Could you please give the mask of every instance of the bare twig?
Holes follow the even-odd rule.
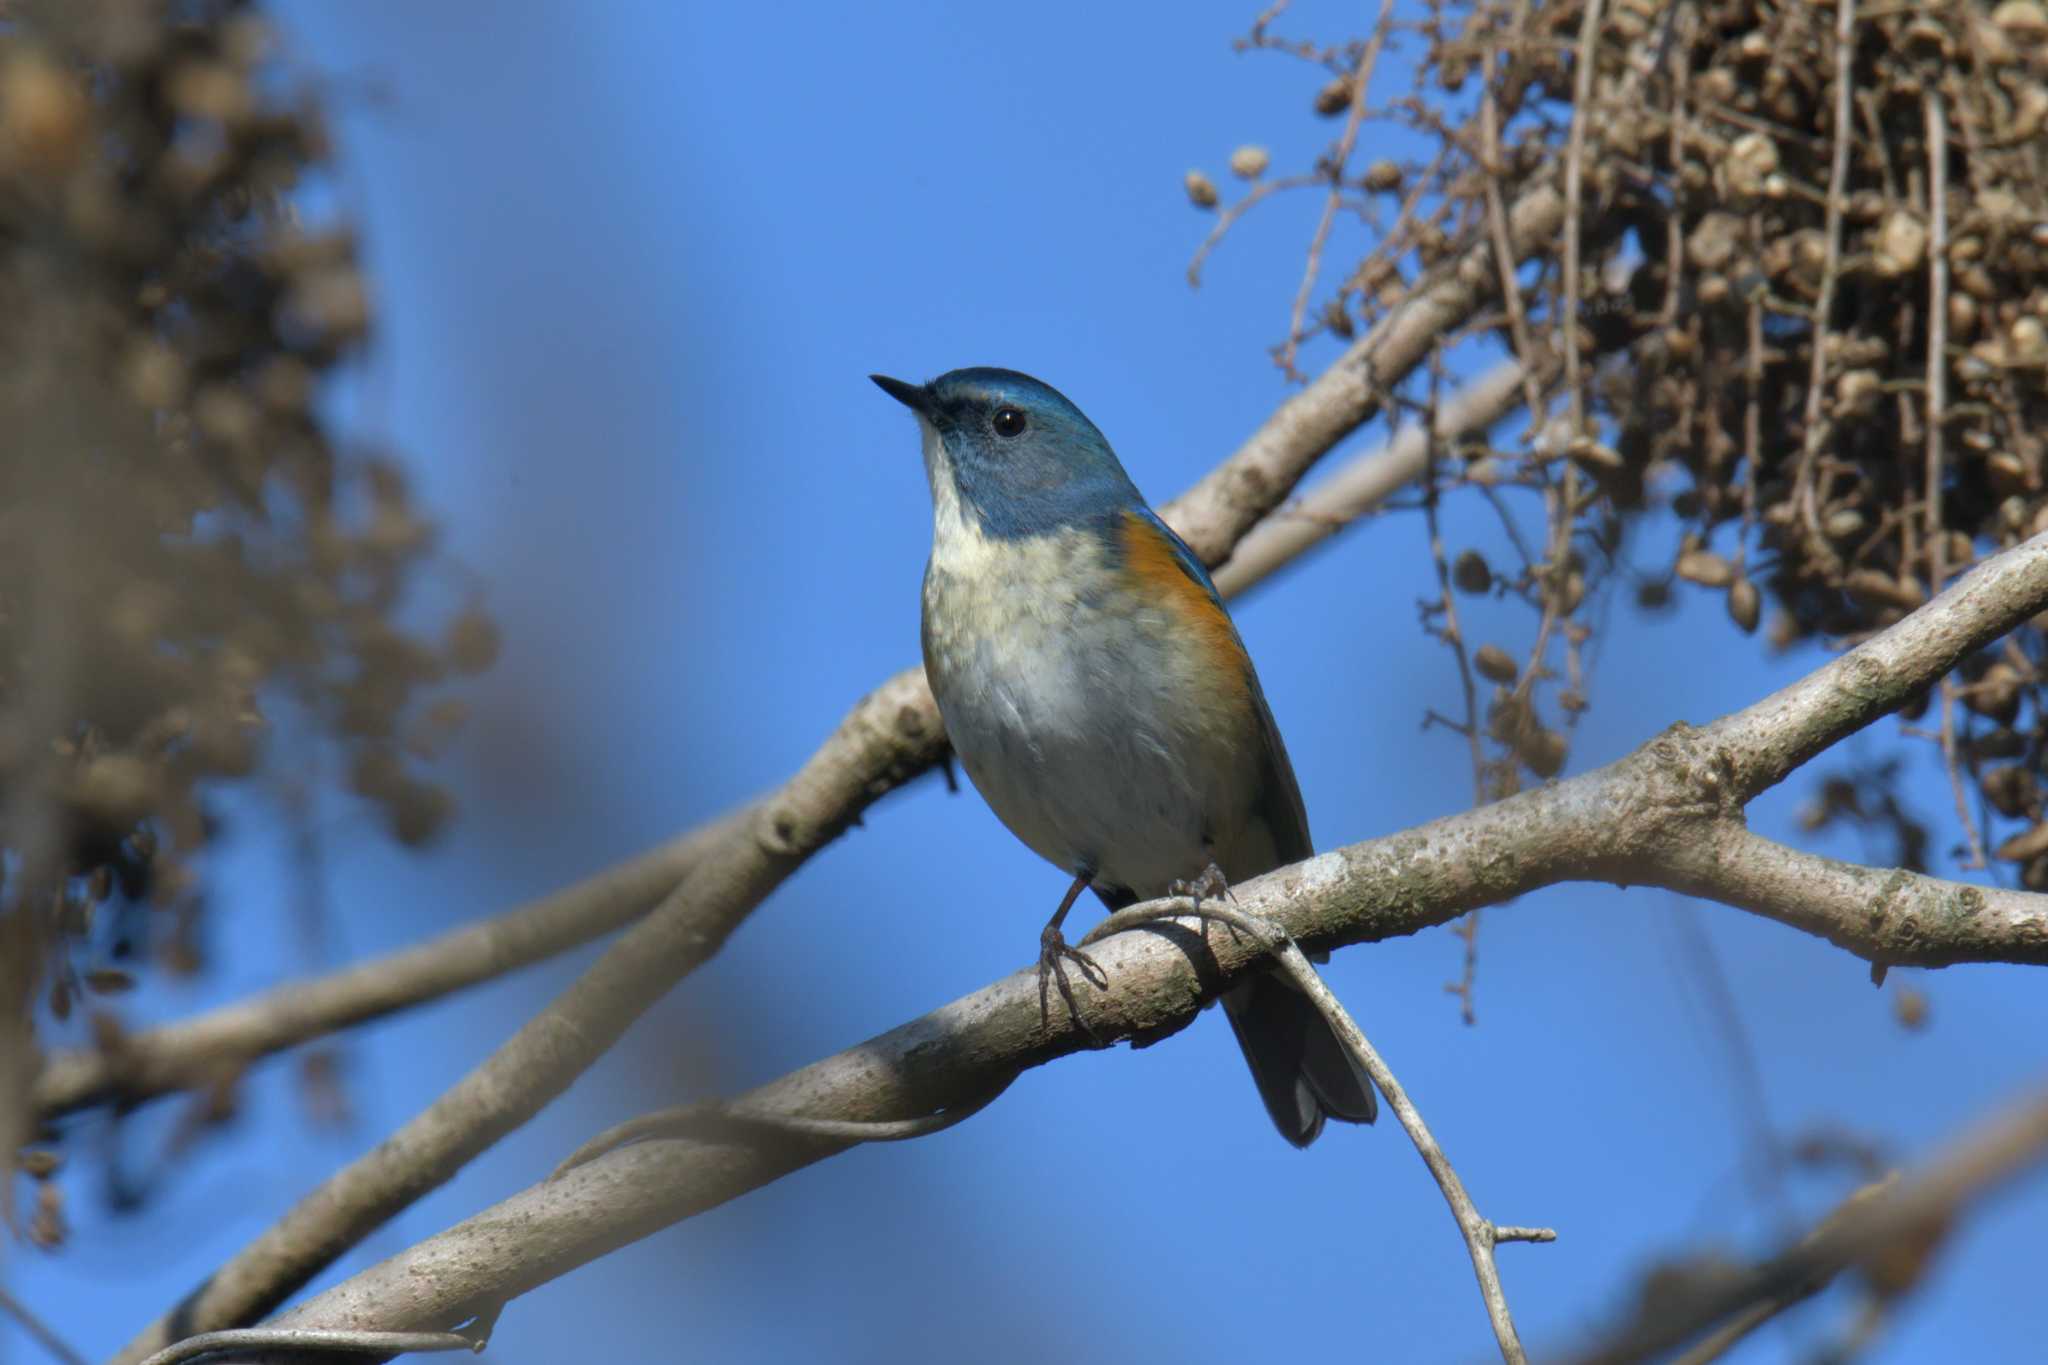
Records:
[[[1704,728],[1674,727],[1616,763],[1403,833],[1338,849],[1234,887],[1240,906],[1314,949],[1405,934],[1566,879],[1660,886],[1722,900],[1819,935],[1875,962],[1933,966],[1973,960],[2048,964],[2048,897],[1853,867],[1778,846],[1741,827],[1740,806],[1831,744],[1882,716],[1943,675],[1956,661],[2048,607],[2048,534],[1984,561],[1933,602],[1792,686]],[[1102,923],[1110,937],[1091,950],[1108,973],[1108,988],[1080,995],[1077,1017],[1040,1015],[1032,967],[868,1042],[772,1082],[733,1101],[748,1112],[857,1122],[909,1120],[970,1104],[1019,1070],[1092,1045],[1088,1035],[1156,1037],[1181,1027],[1237,973],[1266,964],[1257,942],[1222,934],[1207,943],[1164,924],[1129,934],[1177,902],[1158,902],[1117,913]],[[840,1137],[731,1131],[626,1147],[516,1196],[308,1301],[280,1319],[288,1326],[448,1327],[624,1243],[846,1149]]]
[[[1448,1204],[1465,1242],[1503,1360],[1509,1365],[1526,1365],[1527,1358],[1513,1323],[1493,1254],[1503,1231],[1480,1214],[1451,1163],[1397,1078],[1295,942],[1276,926],[1224,904],[1210,902],[1198,917],[1219,920],[1253,936],[1267,946],[1289,978],[1317,1007],[1350,1053],[1358,1060],[1410,1138]],[[1517,1227],[1511,1241],[1554,1242],[1554,1229]]]
[[[1569,133],[1565,173],[1564,252],[1564,316],[1558,320],[1573,443],[1589,439],[1579,336],[1581,222],[1584,148],[1602,12],[1601,0],[1587,0],[1578,40],[1573,115]],[[1514,689],[1517,700],[1527,699],[1544,671],[1549,642],[1560,619],[1574,608],[1567,600],[1567,565],[1572,532],[1578,515],[1578,470],[1575,462],[1567,460],[1559,483],[1545,490],[1550,529],[1539,622],[1524,670]]]
[[[14,1318],[28,1334],[44,1347],[47,1352],[65,1365],[88,1365],[86,1358],[69,1344],[26,1305],[4,1287],[0,1285],[0,1313]]]
[[[1451,648],[1459,677],[1464,710],[1463,732],[1472,768],[1473,804],[1483,804],[1489,797],[1486,763],[1475,680],[1469,652],[1458,617],[1455,592],[1440,522],[1440,444],[1432,439],[1423,491],[1426,530],[1437,581],[1443,623],[1438,633]],[[1464,943],[1460,980],[1447,988],[1460,1000],[1462,1021],[1468,1026],[1476,1025],[1475,986],[1478,955],[1477,948],[1481,911],[1473,910],[1454,931]],[[1423,427],[1433,434],[1438,430],[1440,409],[1436,401],[1436,388],[1441,372],[1441,350],[1432,360],[1431,402]],[[1540,398],[1540,391],[1532,377],[1526,390]],[[1526,362],[1520,367],[1527,376],[1530,368]]]
[[[1279,358],[1281,367],[1291,378],[1296,377],[1295,363],[1308,300],[1320,271],[1321,257],[1342,196],[1343,177],[1369,103],[1369,85],[1391,24],[1393,0],[1382,0],[1371,36],[1353,75],[1350,104],[1345,127],[1325,168],[1331,185],[1308,250],[1303,275],[1290,314],[1288,333]]]
[[[482,1350],[482,1341],[455,1332],[405,1332],[260,1328],[218,1331],[187,1338],[149,1356],[141,1365],[174,1365],[203,1356],[232,1351],[281,1351],[295,1353],[339,1353],[373,1355],[381,1358],[399,1354]]]
[[[1537,433],[1544,429],[1546,414],[1542,388],[1534,380],[1544,362],[1534,349],[1519,285],[1516,278],[1519,263],[1511,245],[1501,181],[1506,169],[1500,138],[1495,76],[1499,43],[1490,41],[1482,49],[1482,95],[1480,121],[1484,160],[1484,187],[1487,221],[1503,304],[1508,315],[1515,356],[1521,361],[1529,419],[1528,432]],[[1512,37],[1519,37],[1519,24]]]
[[[1781,1146],[1771,1122],[1764,1083],[1752,1042],[1719,956],[1693,906],[1681,899],[1673,907],[1671,923],[1689,958],[1690,971],[1700,985],[1710,1026],[1719,1038],[1731,1078],[1731,1116],[1747,1138],[1753,1160],[1761,1169],[1761,1185],[1781,1223],[1789,1216]]]
[[[1949,273],[1948,249],[1948,127],[1938,73],[1933,74],[1922,95],[1929,178],[1929,302],[1925,400],[1924,538],[1934,592],[1946,582],[1948,542],[1942,509],[1943,429],[1946,418],[1947,336]],[[1956,685],[1952,676],[1946,676],[1940,687],[1940,724],[1943,761],[1969,854],[1969,867],[1987,868],[1985,848],[1965,790],[1955,728]]]
[[[756,1127],[801,1137],[823,1138],[850,1144],[905,1141],[934,1134],[959,1124],[984,1109],[1009,1088],[1007,1080],[984,1095],[935,1113],[897,1120],[850,1120],[809,1117],[801,1114],[763,1110],[729,1102],[709,1101],[677,1106],[643,1115],[614,1126],[587,1141],[556,1166],[551,1178],[557,1178],[616,1149],[637,1142]]]
[[[1603,11],[1602,0],[1586,0],[1578,39],[1572,117],[1567,146],[1563,262],[1564,316],[1561,320],[1566,385],[1572,408],[1573,436],[1587,436],[1582,376],[1582,362],[1578,343],[1581,275],[1581,227],[1586,129],[1592,110],[1592,94],[1597,65],[1597,48]]]
[[[1856,18],[1856,0],[1838,0],[1835,37],[1833,144],[1826,207],[1824,256],[1811,345],[1812,356],[1804,412],[1804,431],[1795,487],[1799,511],[1811,542],[1817,547],[1824,544],[1818,520],[1815,467],[1824,433],[1822,410],[1826,374],[1828,330],[1841,263],[1841,234],[1850,156],[1853,95],[1852,76]]]
[[[1267,197],[1277,192],[1307,187],[1324,182],[1324,177],[1312,173],[1264,180],[1255,185],[1242,197],[1222,209],[1215,224],[1192,256],[1187,271],[1189,286],[1200,287],[1201,271],[1208,257],[1243,216]]]

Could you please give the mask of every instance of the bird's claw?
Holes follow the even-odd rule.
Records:
[[[1049,1024],[1049,988],[1055,983],[1072,1020],[1093,1043],[1100,1044],[1101,1040],[1080,1013],[1065,968],[1065,961],[1074,962],[1086,980],[1100,990],[1108,988],[1107,973],[1091,955],[1067,943],[1058,926],[1048,924],[1042,933],[1038,972],[1042,1025]]]
[[[1212,860],[1195,879],[1189,880],[1176,880],[1169,885],[1169,895],[1188,898],[1192,902],[1193,912],[1199,915],[1203,899],[1223,899],[1236,900],[1225,875],[1218,864]]]
[[[1191,913],[1200,920],[1199,931],[1206,943],[1207,926],[1211,917],[1203,915],[1202,906],[1205,899],[1228,899],[1234,903],[1236,899],[1221,868],[1213,860],[1193,880],[1177,880],[1169,884],[1169,895],[1188,899],[1191,904]],[[1236,934],[1235,926],[1231,926],[1233,938]]]

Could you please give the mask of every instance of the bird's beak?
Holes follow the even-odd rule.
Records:
[[[931,401],[930,391],[925,387],[878,374],[870,374],[870,379],[887,394],[921,416],[929,416]]]

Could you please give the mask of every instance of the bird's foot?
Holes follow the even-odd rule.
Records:
[[[1228,900],[1235,903],[1236,899],[1220,866],[1212,860],[1193,880],[1176,880],[1169,884],[1168,895],[1176,897],[1184,897],[1190,901],[1190,912],[1201,921],[1199,928],[1205,942],[1208,922],[1216,916],[1206,916],[1202,908],[1204,900]],[[1235,938],[1238,930],[1225,921]]]
[[[1191,880],[1176,880],[1168,886],[1169,895],[1188,898],[1192,902],[1193,913],[1199,915],[1203,899],[1236,899],[1220,866],[1212,860],[1197,877]]]
[[[1055,983],[1071,1018],[1094,1044],[1100,1045],[1102,1041],[1081,1015],[1066,973],[1065,963],[1072,960],[1087,981],[1099,990],[1108,988],[1107,973],[1091,955],[1067,943],[1057,923],[1049,923],[1042,931],[1038,973],[1042,1025],[1049,1022],[1049,989]]]

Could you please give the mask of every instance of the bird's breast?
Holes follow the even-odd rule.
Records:
[[[1244,795],[1254,787],[1258,743],[1238,680],[1215,678],[1210,646],[1126,569],[1121,558],[1089,531],[1066,530],[1032,538],[996,539],[962,528],[950,536],[941,527],[924,582],[923,632],[927,671],[956,751],[977,788],[1012,831],[1043,856],[1070,871],[1090,868],[1116,884],[1154,895],[1170,880],[1200,873],[1208,839],[1228,837],[1242,820]]]

